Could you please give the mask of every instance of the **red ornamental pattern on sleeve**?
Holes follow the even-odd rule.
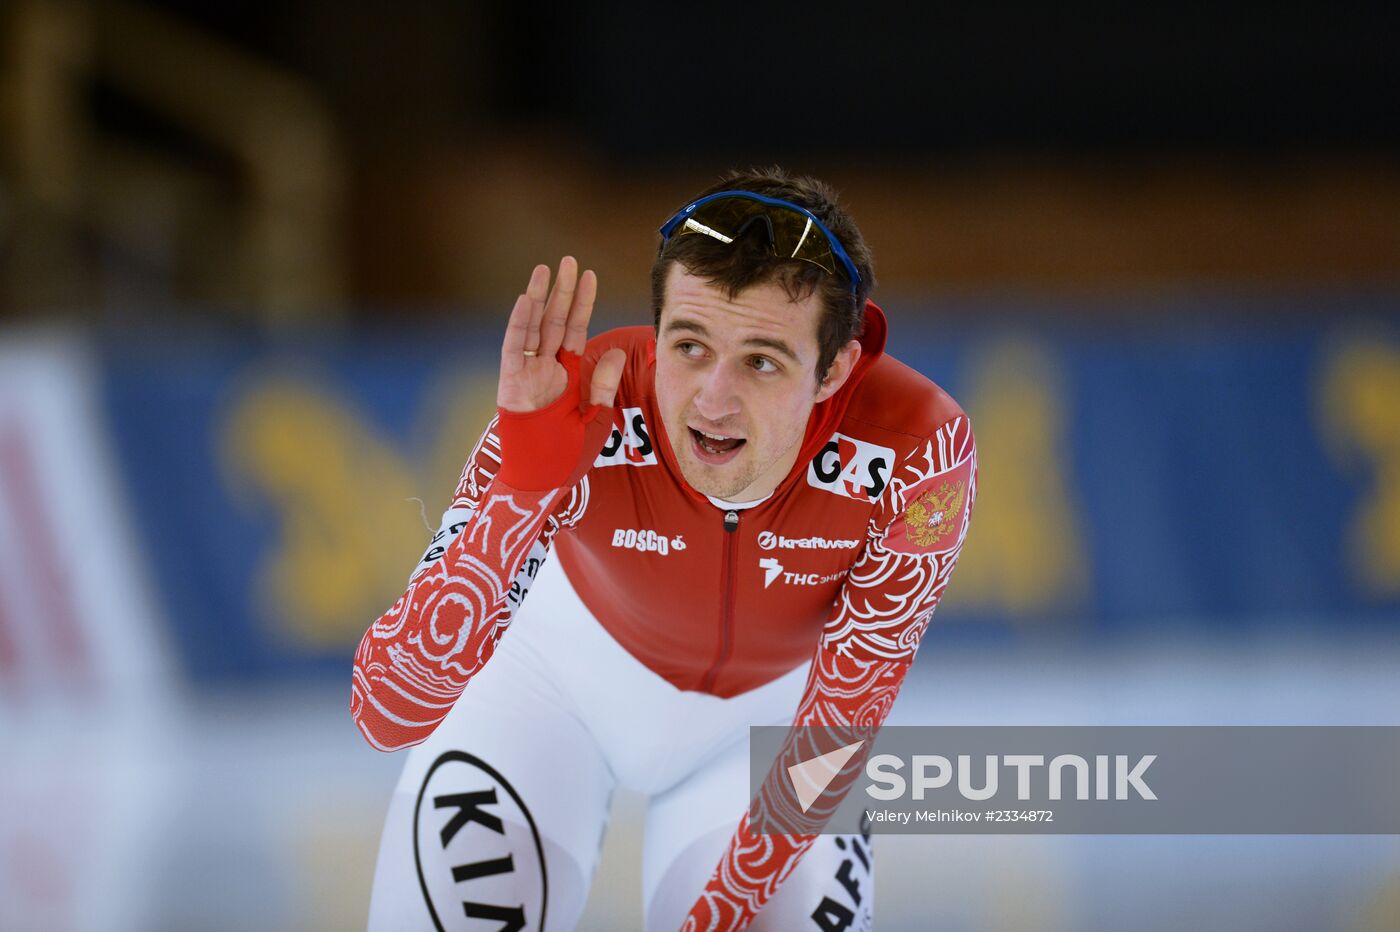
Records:
[[[403,596],[369,628],[357,649],[352,677],[351,714],[369,743],[380,750],[397,750],[424,741],[448,713],[472,676],[486,663],[510,621],[514,602],[530,580],[516,577],[530,559],[541,561],[559,527],[576,520],[587,504],[587,481],[568,492],[525,493],[493,481],[500,457],[494,434],[489,427],[469,460],[443,524]]]
[[[468,516],[477,509],[487,489],[500,471],[501,461],[500,441],[497,433],[498,415],[493,417],[478,440],[466,462],[447,513],[444,517],[444,528],[448,525],[447,516],[463,512]],[[559,525],[571,526],[581,519],[586,509],[588,494],[588,483],[586,479],[572,488],[570,498],[559,515]]]
[[[724,856],[682,926],[683,932],[712,932],[745,929],[796,867],[818,836],[817,832],[840,804],[850,783],[862,766],[870,743],[888,715],[910,665],[906,662],[861,660],[819,648],[793,729],[750,810],[744,814]],[[834,745],[865,741],[865,746],[844,768],[845,779],[838,778],[806,812],[795,812],[791,782],[784,777],[788,767],[831,749],[807,746],[808,733],[796,729],[821,725]],[[755,824],[771,826],[803,825],[803,832],[766,834],[756,830]]]
[[[851,569],[823,635],[824,646],[872,659],[911,660],[930,617],[951,576],[965,538],[976,493],[976,448],[968,418],[959,417],[942,426],[918,451],[900,464],[872,516],[867,544]],[[926,531],[929,521],[936,518],[941,533]],[[909,529],[912,521],[920,521],[911,540]],[[937,505],[952,505],[940,515]]]

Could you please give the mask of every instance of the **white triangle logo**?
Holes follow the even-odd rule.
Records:
[[[789,767],[788,772],[804,814],[839,773],[864,742],[859,741]]]
[[[783,567],[781,563],[773,557],[760,559],[759,565],[765,572],[765,588],[768,588],[779,576],[783,571]]]

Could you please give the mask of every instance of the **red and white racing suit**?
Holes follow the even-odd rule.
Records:
[[[800,455],[792,471],[768,498],[741,507],[710,499],[685,484],[657,407],[654,385],[655,341],[651,327],[622,328],[592,338],[583,359],[584,374],[606,349],[620,346],[628,354],[608,437],[585,473],[568,487],[526,492],[507,484],[496,419],[479,440],[442,524],[403,596],[368,629],[355,656],[351,714],[370,745],[388,751],[421,743],[432,734],[494,651],[552,548],[576,597],[616,645],[679,694],[739,702],[806,672],[792,724],[833,725],[871,738],[885,720],[961,551],[977,490],[976,450],[969,420],[953,399],[928,379],[883,353],[887,326],[882,312],[870,303],[861,340],[863,353],[844,387],[812,412]],[[733,812],[738,821],[725,850],[684,921],[686,929],[734,929],[747,927],[814,844],[815,834],[760,835],[750,827],[747,812]]]

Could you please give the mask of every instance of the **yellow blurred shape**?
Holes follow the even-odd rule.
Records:
[[[968,538],[949,591],[954,605],[997,611],[1015,620],[1038,621],[1045,614],[1079,605],[1085,594],[1087,579],[1086,561],[1076,506],[1065,471],[1069,468],[1067,415],[1062,378],[1053,354],[1030,340],[1012,340],[994,344],[971,361],[964,401],[976,434],[979,464],[978,497]]]
[[[260,569],[257,583],[264,612],[281,632],[308,646],[337,646],[357,637],[402,589],[427,536],[418,508],[407,501],[416,492],[411,468],[404,458],[339,400],[313,384],[275,376],[252,386],[237,402],[224,427],[223,446],[227,463],[269,500],[278,515],[278,538]]]
[[[1358,584],[1370,594],[1385,597],[1400,593],[1400,347],[1373,340],[1358,338],[1339,344],[1322,365],[1319,390],[1321,426],[1335,457],[1345,463],[1361,457],[1375,478],[1354,515],[1347,533],[1348,563]]]
[[[221,432],[222,456],[234,488],[249,487],[277,513],[277,537],[259,569],[256,584],[260,613],[282,639],[312,649],[355,644],[372,621],[398,597],[449,502],[462,466],[494,410],[494,373],[454,368],[432,385],[416,418],[418,447],[429,450],[424,464],[407,457],[334,391],[307,378],[272,373],[255,376],[236,397]]]

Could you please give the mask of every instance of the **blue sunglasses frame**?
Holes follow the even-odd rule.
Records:
[[[821,220],[809,210],[791,202],[746,191],[735,190],[719,192],[700,198],[680,210],[661,226],[659,231],[664,242],[669,241],[676,229],[700,207],[713,201],[726,198],[741,198],[792,211],[810,220],[824,235],[833,254],[847,274],[852,294],[856,294],[862,280],[859,272],[840,242]]]

